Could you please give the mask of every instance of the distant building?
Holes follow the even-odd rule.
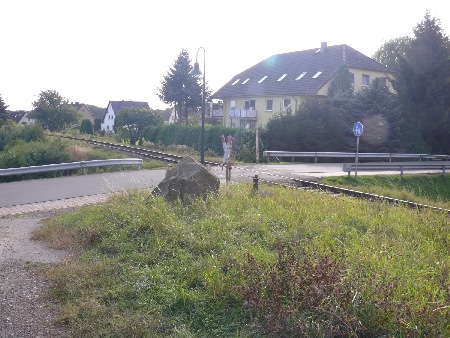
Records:
[[[104,113],[100,129],[102,131],[110,132],[114,132],[114,125],[116,114],[120,112],[123,109],[150,109],[148,102],[127,101],[121,100],[123,101],[109,101],[108,105]]]
[[[85,119],[90,120],[93,125],[95,130],[100,130],[100,126],[103,120],[103,119],[105,112],[105,108],[103,108],[92,105],[76,102],[71,102],[71,106],[72,106],[80,112],[82,116],[82,119]]]
[[[23,125],[34,124],[36,120],[28,118],[28,114],[31,112],[21,110],[19,111],[13,111],[9,112],[9,118],[19,125]]]
[[[87,106],[86,104],[77,102],[73,103],[72,101],[71,106],[78,110],[78,112],[80,112],[82,116],[82,119],[86,119],[90,121],[94,126],[95,118],[93,114]]]
[[[163,110],[156,110],[156,111],[162,118],[164,122],[164,124],[170,124],[169,122],[171,118],[172,114],[172,108],[167,108]]]

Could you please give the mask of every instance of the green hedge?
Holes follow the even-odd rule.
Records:
[[[208,126],[205,127],[205,151],[211,151],[219,156],[223,156],[223,149],[220,137],[222,135],[226,136],[231,135],[233,138],[233,146],[232,151],[235,158],[242,161],[251,162],[255,161],[255,130],[238,129],[234,128],[229,128],[222,126]],[[143,136],[144,140],[157,144],[161,144],[165,146],[176,145],[185,145],[196,150],[200,150],[201,130],[201,126],[164,125],[162,126],[150,126],[143,131]]]

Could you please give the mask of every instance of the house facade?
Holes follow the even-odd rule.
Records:
[[[265,126],[269,120],[277,114],[288,110],[295,111],[305,99],[313,97],[326,97],[332,80],[341,66],[345,65],[353,77],[354,90],[358,91],[367,86],[376,78],[393,78],[393,73],[383,65],[348,46],[344,44],[332,46],[322,43],[320,48],[274,55],[236,75],[212,96],[216,99],[220,99],[223,103],[223,126],[241,128],[253,128]]]
[[[115,118],[117,113],[124,109],[142,109],[140,108],[150,109],[148,102],[131,101],[127,101],[121,100],[123,101],[109,101],[108,105],[105,111],[100,128],[101,131],[114,132],[114,126]]]
[[[89,107],[85,104],[77,102],[73,103],[72,101],[71,106],[74,107],[79,112],[81,113],[82,117],[82,119],[86,119],[91,121],[92,125],[94,125],[95,119],[95,118],[94,114],[90,111]]]

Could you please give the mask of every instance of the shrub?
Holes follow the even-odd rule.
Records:
[[[80,133],[83,134],[88,134],[93,135],[94,131],[92,122],[91,121],[87,119],[83,119],[80,126]]]

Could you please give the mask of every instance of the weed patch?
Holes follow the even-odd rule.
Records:
[[[52,270],[50,277],[54,282],[53,296],[60,302],[64,312],[63,320],[74,336],[197,337],[288,337],[292,336],[329,337],[362,336],[417,337],[446,336],[450,334],[450,271],[448,214],[435,211],[419,211],[384,203],[276,187],[263,187],[260,194],[253,193],[251,185],[238,184],[223,187],[217,196],[197,200],[188,207],[177,204],[170,204],[143,191],[132,191],[113,197],[105,203],[58,216],[48,221],[40,238],[53,232],[67,238],[58,242],[81,251],[74,260]]]

